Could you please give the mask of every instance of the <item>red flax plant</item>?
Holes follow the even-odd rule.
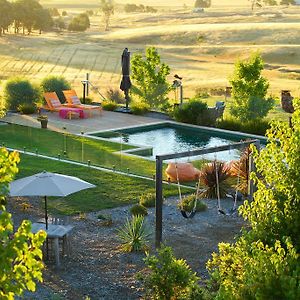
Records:
[[[238,177],[238,182],[236,186],[235,187],[236,190],[240,192],[244,195],[246,196],[248,193],[248,185],[250,177],[249,170],[249,165],[250,161],[249,159],[252,151],[251,151],[250,147],[246,147],[248,148],[245,148],[239,160],[231,163],[230,175],[233,177]]]
[[[203,167],[200,173],[200,180],[202,185],[203,183],[204,188],[200,194],[202,198],[212,199],[217,198],[218,194],[217,193],[217,182],[219,186],[220,198],[225,198],[229,188],[230,187],[227,180],[230,176],[230,166],[225,163],[221,162],[213,161],[215,162],[208,163]]]

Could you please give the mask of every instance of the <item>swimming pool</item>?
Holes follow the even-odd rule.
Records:
[[[225,145],[243,140],[257,138],[256,136],[245,134],[235,133],[223,130],[213,129],[170,122],[164,122],[158,124],[127,128],[115,131],[102,132],[92,134],[99,137],[103,137],[115,142],[132,144],[133,145],[139,145],[143,150],[130,150],[130,153],[150,158],[155,158],[156,155],[175,153],[202,148],[206,148]],[[227,161],[238,158],[241,153],[237,150],[232,150],[230,151],[225,151],[214,154],[210,154],[203,156],[207,159],[216,159]],[[197,157],[190,157],[190,159],[194,159]]]

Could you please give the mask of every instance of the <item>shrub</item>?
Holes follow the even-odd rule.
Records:
[[[135,102],[137,103],[133,103],[130,107],[131,111],[134,115],[143,115],[147,113],[150,109],[148,105],[140,102],[139,103]]]
[[[125,99],[123,95],[122,94],[119,89],[108,88],[106,92],[107,99],[108,99],[119,104],[121,104],[125,103]]]
[[[116,102],[112,101],[103,101],[102,104],[102,108],[105,110],[110,111],[114,111],[118,106],[118,104]]]
[[[137,204],[133,205],[130,209],[130,213],[134,216],[140,215],[142,216],[146,216],[148,214],[147,209],[146,207],[140,204]]]
[[[154,193],[146,193],[148,194],[144,194],[140,196],[139,200],[139,204],[143,206],[148,208],[151,207],[155,207],[156,199],[156,194]]]
[[[249,231],[243,231],[242,236],[233,244],[225,243],[219,244],[219,254],[214,253],[212,259],[207,265],[210,270],[218,288],[216,299],[299,299],[300,257],[299,258],[300,242],[299,238],[300,232],[300,188],[299,184],[300,154],[300,101],[296,99],[293,103],[295,110],[291,119],[292,127],[285,122],[273,122],[267,134],[268,144],[259,153],[256,148],[252,148],[257,173],[250,174],[257,188],[252,201],[246,200],[239,210],[244,219],[249,223]]]
[[[86,104],[91,104],[93,101],[93,99],[89,97],[85,97],[85,99],[82,98],[84,97],[80,97],[80,99],[81,103]]]
[[[62,11],[62,16],[67,16],[68,15],[67,11],[63,10],[65,11]]]
[[[213,123],[216,121],[212,119],[209,113],[207,104],[197,99],[192,99],[190,101],[179,106],[174,109],[174,117],[176,121],[193,124],[198,125],[206,125],[206,126],[215,124]]]
[[[122,242],[122,247],[121,245],[122,250],[126,252],[141,251],[147,251],[148,247],[147,245],[148,243],[148,238],[150,234],[145,226],[144,221],[144,217],[139,215],[140,216],[133,216],[131,220],[127,220],[125,224],[124,223],[124,227],[118,230],[118,236]]]
[[[62,103],[64,103],[66,100],[62,92],[63,90],[67,90],[71,89],[71,87],[67,80],[64,77],[60,76],[56,76],[50,75],[43,79],[41,83],[41,87],[44,93],[45,92],[56,92],[57,95]]]
[[[23,114],[30,115],[28,114],[32,114],[36,112],[36,106],[35,104],[23,103],[25,104],[20,104],[17,108],[17,110]]]
[[[192,212],[192,210],[193,210],[196,198],[196,194],[192,194],[190,195],[185,196],[181,199],[183,200],[178,203],[178,209],[183,210],[187,212]],[[196,212],[199,212],[204,211],[207,209],[207,205],[202,201],[201,200],[197,200],[196,208]]]
[[[228,130],[237,131],[254,134],[261,135],[265,135],[267,130],[270,128],[270,122],[267,120],[244,121],[240,121],[240,120],[232,118],[225,118],[227,119],[219,120],[217,122],[217,127],[220,128]]]
[[[39,100],[40,94],[40,90],[36,87],[31,84],[27,79],[17,78],[13,78],[9,80],[8,80],[4,89],[5,100],[7,109],[16,110],[20,104],[32,104]]]
[[[72,19],[68,26],[68,30],[71,31],[84,31],[90,27],[90,22],[89,17],[86,13],[82,13]]]
[[[203,294],[198,284],[197,283],[199,279],[183,259],[176,259],[170,247],[162,246],[158,251],[157,256],[151,256],[147,255],[145,262],[151,273],[143,274],[139,273],[139,279],[143,282],[146,293],[146,299],[196,299],[200,300],[203,299]]]

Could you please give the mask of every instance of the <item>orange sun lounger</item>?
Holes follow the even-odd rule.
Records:
[[[93,110],[98,110],[101,115],[102,113],[102,107],[94,105],[92,105],[82,104],[78,96],[77,95],[75,90],[64,90],[63,93],[69,105],[70,105],[73,107],[79,108],[84,110],[88,110],[90,112],[90,116]]]
[[[71,107],[67,104],[62,104],[59,99],[56,93],[54,92],[46,92],[48,93],[44,93],[44,97],[46,101],[47,105],[42,108],[44,108],[51,111],[58,111],[62,108]]]

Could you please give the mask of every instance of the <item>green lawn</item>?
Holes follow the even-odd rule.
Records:
[[[49,155],[48,156],[65,158],[71,160],[82,162],[86,162],[90,160],[92,164],[108,168],[113,168],[114,165],[117,170],[127,171],[128,169],[131,173],[152,177],[155,172],[155,162],[142,159],[138,157],[132,157],[113,152],[133,148],[132,146],[111,142],[79,137],[74,135],[58,133],[53,131],[11,124],[1,126],[0,135],[0,145],[4,145],[11,148],[22,150],[26,147],[26,151],[34,152],[37,150],[39,154]]]
[[[96,185],[96,188],[88,189],[66,197],[60,198],[50,199],[49,204],[49,211],[55,214],[74,214],[84,212],[96,211],[107,208],[111,208],[129,204],[136,203],[139,196],[144,193],[151,192],[155,192],[155,181],[141,179],[100,171],[90,168],[52,160],[21,154],[21,162],[19,166],[19,172],[17,178],[28,176],[41,172],[44,170],[78,177]],[[164,196],[176,195],[178,192],[176,187],[169,185],[164,185]],[[40,204],[43,205],[43,200]]]

